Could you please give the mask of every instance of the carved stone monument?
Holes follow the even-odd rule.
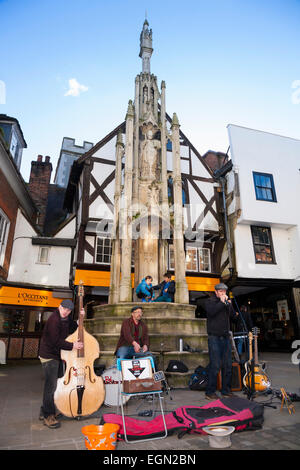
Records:
[[[134,283],[135,287],[145,275],[151,275],[155,284],[160,283],[167,268],[167,239],[173,238],[175,265],[175,275],[176,291],[175,302],[189,304],[188,290],[185,278],[185,258],[183,238],[182,196],[180,161],[179,124],[176,114],[174,114],[170,135],[166,127],[165,82],[158,88],[156,76],[150,73],[150,61],[153,50],[152,45],[152,30],[148,28],[149,24],[145,19],[140,38],[140,56],[142,60],[142,72],[135,78],[135,102],[129,101],[126,119],[126,140],[123,148],[125,155],[124,184],[123,191],[121,191],[121,179],[116,177],[115,225],[119,233],[113,240],[113,260],[111,268],[110,303],[123,302],[131,302],[133,298],[131,270],[133,256],[134,258]],[[170,225],[170,209],[168,201],[168,180],[166,154],[166,147],[168,139],[172,141],[173,159],[174,217]],[[117,166],[119,169],[122,156],[120,138],[116,146]],[[122,203],[120,207],[120,193]]]

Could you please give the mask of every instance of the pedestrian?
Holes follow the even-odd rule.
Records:
[[[136,289],[136,294],[138,298],[142,300],[142,302],[152,302],[154,295],[152,284],[153,279],[151,275],[147,275],[138,285]]]
[[[78,323],[72,319],[70,315],[75,306],[71,300],[65,299],[61,303],[57,309],[50,316],[45,325],[42,336],[39,351],[39,357],[41,362],[45,380],[43,394],[43,400],[40,413],[40,419],[43,419],[45,425],[50,428],[56,428],[60,427],[60,423],[56,418],[56,409],[54,401],[54,395],[56,388],[60,362],[61,361],[60,354],[61,350],[70,350],[74,349],[78,350],[83,348],[83,343],[78,341],[73,343],[65,340],[68,336],[77,330]],[[85,314],[84,308],[80,312],[81,316]]]
[[[231,390],[232,360],[232,348],[229,334],[230,328],[230,318],[234,319],[236,315],[233,309],[231,302],[226,293],[228,288],[224,283],[215,284],[215,293],[205,303],[205,307],[207,315],[207,327],[208,339],[209,361],[208,382],[206,390],[206,399],[219,399],[216,393],[217,383],[217,376],[220,369],[222,376],[222,385],[221,392],[222,396],[227,397],[232,395]]]
[[[153,301],[155,302],[174,302],[175,288],[175,281],[172,280],[172,275],[169,273],[165,273],[164,276],[164,280],[159,284],[153,287],[154,290],[160,290],[159,296]]]
[[[120,335],[115,352],[116,357],[122,359],[132,359],[133,357],[138,358],[148,356],[154,356],[149,351],[149,338],[148,329],[146,323],[142,320],[143,310],[140,306],[136,306],[131,309],[131,316],[123,321]]]

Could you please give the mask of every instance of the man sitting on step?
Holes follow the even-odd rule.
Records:
[[[121,329],[121,333],[119,338],[115,352],[116,357],[122,359],[132,359],[133,357],[138,358],[152,356],[154,361],[153,354],[149,352],[149,338],[147,324],[142,320],[143,310],[141,307],[137,306],[131,309],[131,316],[123,321]]]

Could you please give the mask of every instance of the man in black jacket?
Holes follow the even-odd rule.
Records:
[[[56,389],[60,359],[60,354],[61,350],[70,350],[74,349],[78,350],[83,347],[83,343],[77,341],[73,343],[66,341],[66,338],[76,330],[78,326],[77,322],[72,319],[70,315],[74,307],[72,300],[64,299],[57,309],[53,312],[47,321],[42,335],[39,352],[39,356],[44,373],[45,379],[43,397],[43,404],[41,408],[40,419],[43,419],[46,426],[50,428],[58,428],[60,424],[55,417],[55,413],[54,394]],[[80,312],[81,316],[85,314],[84,308]]]
[[[235,320],[236,314],[226,293],[228,288],[225,284],[221,283],[215,286],[215,292],[211,298],[206,301],[205,306],[207,317],[207,328],[208,338],[209,358],[210,362],[209,364],[208,383],[206,391],[206,399],[216,399],[220,398],[216,395],[217,381],[217,376],[220,369],[222,373],[222,387],[221,392],[223,396],[231,396],[231,381],[232,359],[232,348],[229,334],[230,328],[230,318]]]
[[[159,284],[153,287],[154,290],[160,290],[160,294],[159,295],[154,301],[155,302],[174,302],[175,288],[175,281],[171,281],[172,275],[169,273],[165,273],[164,276],[164,280]]]

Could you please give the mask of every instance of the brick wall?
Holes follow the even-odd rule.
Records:
[[[18,200],[14,192],[11,187],[7,181],[5,176],[0,168],[0,206],[1,208],[8,218],[10,222],[4,261],[2,268],[0,265],[0,278],[7,279],[10,261],[12,250],[14,234],[17,215],[18,208],[19,204]]]
[[[228,155],[225,154],[220,152],[208,151],[203,157],[208,166],[214,171],[222,167],[228,160]]]
[[[34,202],[39,211],[38,227],[43,230],[45,219],[48,197],[49,186],[51,177],[52,169],[52,165],[50,162],[50,157],[46,156],[43,162],[43,155],[38,155],[37,160],[31,162],[31,169],[30,178],[28,186],[29,191]]]

